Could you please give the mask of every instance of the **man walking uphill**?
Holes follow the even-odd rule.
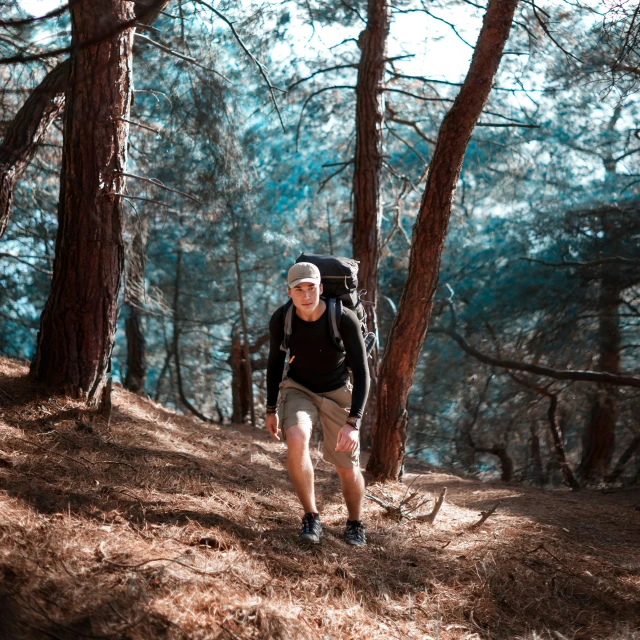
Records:
[[[299,262],[288,271],[288,294],[292,301],[277,310],[270,319],[270,348],[267,372],[267,405],[266,428],[279,441],[281,432],[287,445],[288,472],[297,495],[305,511],[299,536],[302,541],[318,544],[322,535],[322,528],[315,501],[314,471],[309,452],[309,442],[313,426],[321,423],[324,437],[323,458],[334,466],[340,478],[342,491],[348,511],[345,539],[347,543],[358,546],[366,544],[365,530],[360,520],[364,491],[364,481],[359,466],[359,428],[369,388],[369,378],[366,351],[359,320],[352,310],[344,308],[339,320],[339,329],[345,350],[339,348],[332,337],[331,319],[327,302],[320,297],[323,290],[319,268],[308,262]],[[288,343],[288,369],[282,381],[286,356],[281,347],[285,338],[285,318],[292,303],[291,332]],[[348,366],[352,371],[353,385],[350,378]]]

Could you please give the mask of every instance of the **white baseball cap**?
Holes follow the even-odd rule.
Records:
[[[307,262],[301,262],[293,265],[288,272],[288,287],[292,288],[301,283],[306,282],[320,285],[321,281],[321,275],[319,269],[314,264]]]

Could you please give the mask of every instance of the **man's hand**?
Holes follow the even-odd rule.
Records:
[[[270,433],[276,440],[280,440],[279,434],[281,430],[279,428],[279,421],[277,413],[271,413],[266,415],[265,424],[266,428]]]
[[[338,434],[337,441],[337,445],[334,451],[342,451],[352,453],[357,449],[359,441],[359,431],[350,425],[349,424],[345,424]]]

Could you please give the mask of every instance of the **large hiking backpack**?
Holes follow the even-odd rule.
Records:
[[[359,319],[367,356],[369,356],[376,343],[376,337],[374,333],[368,331],[366,320],[366,313],[361,299],[366,290],[357,291],[358,262],[349,258],[302,253],[295,262],[309,262],[317,266],[320,272],[324,298],[328,308],[331,337],[335,345],[344,352],[344,346],[340,331],[340,325],[344,307],[353,310]],[[284,324],[284,339],[280,348],[287,352],[292,329],[293,304],[290,303],[285,313]]]

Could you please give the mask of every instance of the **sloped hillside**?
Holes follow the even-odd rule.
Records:
[[[259,430],[212,426],[181,415],[116,388],[111,424],[88,422],[76,403],[64,398],[50,398],[27,379],[25,365],[0,359],[0,639],[40,638],[205,639],[365,639],[640,638],[640,493],[552,493],[498,483],[487,484],[412,466],[406,482],[434,497],[446,485],[448,496],[434,524],[393,520],[376,502],[366,502],[369,547],[354,550],[341,540],[344,515],[337,478],[316,454],[317,487],[327,534],[320,548],[301,548],[296,539],[300,513],[285,473],[285,450]],[[368,488],[385,502],[405,497],[406,485]],[[479,514],[500,500],[499,508],[480,527],[472,527]]]

